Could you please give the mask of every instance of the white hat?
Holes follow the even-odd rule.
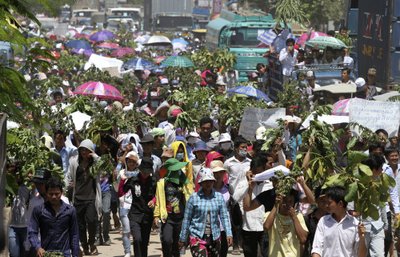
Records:
[[[227,142],[231,142],[231,137],[229,133],[222,133],[219,137],[219,143]]]
[[[87,149],[93,153],[95,152],[95,146],[93,142],[89,139],[84,139],[86,140],[83,140],[80,144],[78,148],[85,148]]]
[[[215,161],[211,161],[210,166],[210,170],[211,168],[212,172],[215,172],[226,171],[226,169],[225,169],[222,161],[220,160],[213,160]]]
[[[191,137],[200,138],[200,136],[197,132],[193,131],[191,132],[187,135],[187,137]]]
[[[355,85],[356,83],[357,88],[362,88],[366,83],[366,81],[362,78],[360,77],[355,80]]]
[[[264,139],[264,134],[266,130],[267,129],[263,126],[259,126],[261,127],[257,128],[255,137],[256,137],[256,140],[264,140],[265,138]]]
[[[118,135],[117,139],[116,139],[119,144],[121,144],[123,140],[124,140],[129,136],[126,134],[122,133]]]
[[[141,161],[141,160],[137,152],[133,151],[130,151],[130,153],[129,151],[125,157],[125,159],[129,159],[133,160],[138,164],[136,165],[140,165]]]
[[[300,120],[302,119],[296,116],[286,115],[284,119],[286,121],[289,123],[291,123],[291,122],[300,124],[302,120]]]
[[[200,176],[201,176],[198,183],[201,183],[205,181],[216,181],[216,180],[211,169],[210,168],[206,168],[204,167],[200,169]]]
[[[311,70],[309,70],[308,72],[307,70],[306,77],[313,78],[311,77],[315,78],[315,75],[313,71]]]

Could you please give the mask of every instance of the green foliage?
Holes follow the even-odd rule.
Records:
[[[348,11],[344,8],[346,5],[344,0],[333,1],[327,0],[313,0],[309,1],[302,1],[301,8],[305,14],[306,17],[309,22],[309,27],[315,28],[317,30],[323,30],[322,25],[326,24],[330,21],[334,21],[335,23],[339,23],[345,16],[345,12]]]
[[[278,22],[282,22],[286,23],[295,22],[302,24],[305,24],[307,21],[307,16],[302,7],[303,3],[299,0],[280,0],[275,3],[274,9],[275,7],[275,18]]]
[[[235,54],[230,52],[226,49],[216,49],[218,50],[212,52],[206,49],[207,48],[202,48],[191,56],[192,61],[196,64],[196,67],[200,70],[205,70],[214,67],[222,68],[223,67],[225,71],[231,69],[232,69],[236,62],[236,58]]]
[[[96,160],[93,166],[91,166],[89,170],[91,175],[94,177],[95,177],[100,174],[101,176],[105,176],[108,174],[109,174],[114,170],[113,159],[110,153],[100,156],[97,160]]]
[[[276,191],[277,195],[281,195],[284,197],[288,195],[293,188],[293,185],[295,185],[297,177],[302,176],[302,173],[300,169],[294,169],[288,174],[290,175],[284,175],[283,171],[279,171],[275,172],[275,176],[279,179],[278,180],[276,187]]]

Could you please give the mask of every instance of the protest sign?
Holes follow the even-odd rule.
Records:
[[[265,126],[267,128],[275,128],[279,126],[276,120],[285,118],[285,108],[260,109],[262,108],[246,108],[240,125],[239,131],[239,135],[241,135],[248,140],[255,141],[255,133],[257,129],[261,126]]]
[[[388,132],[389,136],[397,135],[400,123],[400,102],[389,102],[371,101],[360,99],[355,98],[351,99],[349,107],[349,118],[350,122],[356,122],[363,126],[375,131],[378,129],[384,129]]]

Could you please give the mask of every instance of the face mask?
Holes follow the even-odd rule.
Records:
[[[240,157],[245,158],[247,155],[247,150],[239,150],[239,153],[238,153]]]
[[[182,161],[184,157],[184,154],[182,153],[177,153],[175,158],[180,161]]]
[[[221,149],[225,151],[229,151],[227,150],[231,149],[231,142],[223,142],[225,143],[221,143]]]

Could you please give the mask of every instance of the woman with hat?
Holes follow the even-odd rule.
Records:
[[[221,193],[224,199],[226,205],[229,210],[229,203],[231,196],[229,190],[229,186],[226,182],[226,176],[227,176],[226,172],[227,172],[221,160],[215,160],[210,163],[210,169],[211,169],[216,180],[214,183],[214,187],[215,191]],[[220,226],[221,228],[221,244],[220,257],[226,257],[228,252],[227,236],[226,232],[223,227],[224,226]]]
[[[151,202],[155,195],[156,189],[156,180],[154,176],[152,176],[153,172],[153,160],[149,157],[143,157],[139,166],[139,174],[128,179],[124,186],[124,192],[131,191],[132,197],[132,202],[129,214],[130,229],[134,240],[134,253],[135,257],[147,257],[149,241],[153,218],[153,209],[149,207]]]
[[[119,212],[122,225],[122,241],[124,249],[125,257],[131,257],[131,252],[130,248],[131,244],[130,240],[129,240],[130,226],[128,215],[132,202],[132,195],[131,190],[124,191],[124,186],[128,180],[130,178],[138,175],[139,171],[137,169],[141,161],[138,155],[135,151],[129,151],[125,156],[125,160],[124,160],[126,168],[121,170],[117,178],[119,182],[118,193],[120,204],[120,208]]]
[[[193,256],[215,257],[219,256],[221,244],[221,223],[227,235],[227,241],[228,245],[232,245],[232,234],[230,220],[225,201],[221,193],[217,192],[213,187],[216,180],[211,169],[204,167],[200,173],[202,177],[199,181],[201,185],[201,189],[190,197],[186,207],[182,228],[179,239],[179,246],[182,247],[189,241],[190,249]]]
[[[179,246],[178,248],[179,235],[181,228],[186,202],[193,191],[192,183],[190,183],[182,170],[188,163],[186,162],[181,162],[174,158],[169,158],[164,165],[167,168],[168,172],[166,176],[157,182],[156,196],[156,200],[154,212],[154,224],[158,225],[161,220],[161,238],[163,257],[179,257]]]
[[[78,220],[80,241],[85,255],[91,255],[98,253],[95,243],[96,225],[98,220],[98,216],[102,211],[102,195],[100,185],[100,173],[93,170],[93,165],[99,157],[95,152],[93,141],[86,139],[80,143],[78,150],[79,154],[71,158],[67,176],[68,191],[72,193],[71,202],[76,209]],[[87,238],[87,233],[88,231],[89,238]]]

